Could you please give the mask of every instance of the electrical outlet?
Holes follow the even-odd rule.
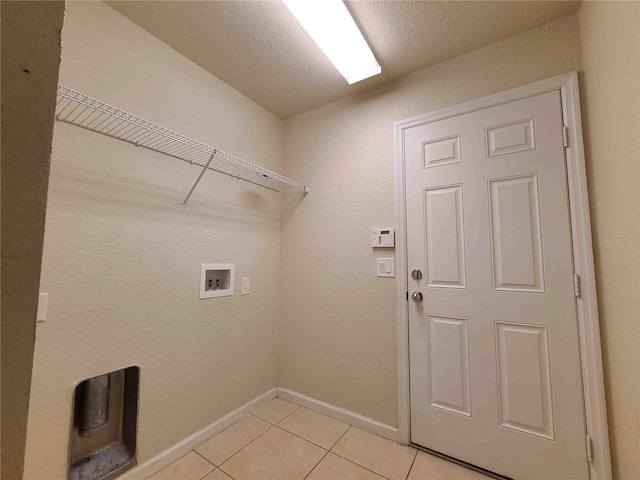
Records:
[[[47,316],[48,300],[48,293],[40,293],[39,298],[37,312],[37,322],[44,322]]]

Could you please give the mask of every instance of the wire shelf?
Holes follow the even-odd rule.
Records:
[[[195,140],[64,86],[58,84],[56,111],[55,119],[167,155],[186,162],[204,167],[202,173],[208,169],[278,192],[284,189],[295,188],[301,189],[307,194],[310,190],[309,186],[296,181]],[[200,179],[201,175],[189,194],[190,195]]]

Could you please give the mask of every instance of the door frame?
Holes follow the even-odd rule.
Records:
[[[399,443],[410,444],[410,412],[408,302],[406,209],[405,200],[406,188],[404,153],[404,133],[406,129],[558,90],[561,94],[563,122],[566,129],[568,145],[565,149],[567,168],[574,270],[579,277],[580,287],[580,296],[576,298],[579,330],[583,391],[586,424],[585,443],[590,459],[590,479],[595,480],[608,480],[612,478],[605,398],[605,393],[590,219],[577,71],[575,71],[534,83],[398,122],[394,123],[395,163],[395,212],[397,241],[396,252],[397,321],[398,357],[398,395]]]

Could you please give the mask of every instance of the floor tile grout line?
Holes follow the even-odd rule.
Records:
[[[329,451],[325,449],[324,454],[319,460],[313,467],[305,476],[303,479],[304,480],[308,479],[307,478],[315,469],[329,453]]]
[[[297,405],[297,407],[289,413],[286,415],[275,424],[274,425],[276,426],[298,410],[299,408],[300,410],[301,406],[296,404],[293,405]]]
[[[352,425],[348,424],[346,424],[348,427],[345,431],[333,444],[328,450],[331,451],[337,444],[346,434],[352,427]]]
[[[315,469],[330,452],[330,449],[325,449],[326,451],[324,455],[309,472],[304,478],[303,480],[307,480],[306,479]],[[347,429],[345,431],[336,441],[331,448],[333,448],[347,432],[351,427],[351,425],[349,425]]]
[[[268,424],[270,427],[257,437],[225,460],[219,465],[217,465],[210,461],[205,458],[206,460],[224,473],[233,478],[233,477],[221,468],[224,463],[225,463],[245,449],[269,431],[276,426],[276,425],[253,414],[251,411],[249,414],[235,422],[226,429],[223,432],[232,426],[236,424],[241,420],[250,416],[252,416]],[[290,414],[297,410],[300,406],[292,402],[288,402],[298,407],[288,414]],[[201,445],[195,448],[199,448],[202,444]],[[195,449],[192,450],[195,452]],[[287,417],[285,416],[283,419]],[[201,456],[203,455],[197,454]]]
[[[197,452],[196,450],[215,438],[239,423],[241,421],[253,415],[251,413],[243,417],[222,431],[217,434],[213,437],[194,448],[193,451],[202,457],[217,468],[220,468],[221,465],[234,456],[251,443],[252,443],[271,429],[274,425],[255,416],[253,417],[269,425],[269,428],[253,440],[248,444],[243,447],[239,450],[235,452],[221,463],[222,464],[218,465],[213,462]]]
[[[382,474],[362,465],[351,459],[345,457],[333,451],[328,452],[331,453],[339,457],[364,469],[373,473],[378,476],[387,480],[392,480],[387,477],[383,475]]]
[[[235,477],[233,477],[219,468],[219,467],[216,468],[219,470],[232,480],[235,480]]]
[[[222,465],[223,465],[237,455],[248,447],[275,427],[275,425],[268,424],[271,425],[268,429],[257,437],[242,448],[236,452],[228,458],[218,466],[216,467],[218,468],[228,475],[231,476],[231,475],[222,469]]]
[[[214,467],[214,469],[209,472],[208,473],[201,477],[200,476],[200,480],[204,479],[205,477],[214,472],[217,468],[218,467]]]
[[[264,421],[272,425],[276,425],[301,407],[297,404],[293,402],[288,401],[276,396],[268,402],[261,406],[253,410],[250,414],[251,415]],[[270,404],[271,403],[277,399],[278,399],[296,406],[296,408],[287,414],[282,418],[275,423],[273,423],[254,414],[254,412],[265,406]]]
[[[304,478],[306,478],[315,468],[329,452],[329,450],[306,439],[284,429],[276,424],[272,424],[265,420],[261,419],[270,425],[270,428],[237,452],[227,459],[223,464],[227,462],[257,440],[268,432],[275,428],[292,435],[315,446],[324,450],[324,454],[321,458],[311,470]],[[216,467],[227,475],[234,479],[230,474],[223,470],[221,465]],[[280,421],[290,415],[300,407],[299,406],[291,412]],[[261,418],[256,416],[255,417],[260,419]],[[340,438],[344,435],[345,431]]]
[[[297,404],[293,404],[297,407],[282,418],[275,423],[273,423],[270,421],[256,415],[252,412],[251,411],[250,415],[274,426],[276,425],[283,420],[296,411],[301,407]],[[291,403],[293,402],[288,402]]]
[[[154,476],[167,469],[186,457],[190,453],[194,453],[205,460],[207,463],[214,467],[214,468],[202,476],[199,480],[201,480],[208,475],[214,471],[217,467],[211,462],[193,450],[191,450],[184,455],[168,465],[160,470],[149,477],[148,478],[149,480],[153,478]]]
[[[256,415],[251,412],[249,415],[255,418],[265,422],[272,426],[274,425],[274,424]]]
[[[348,424],[347,423],[348,427],[345,431],[336,441],[331,447],[329,450],[330,452],[331,450],[331,449],[335,447],[335,446],[347,433],[352,427],[353,426]]]
[[[281,428],[278,424],[273,426],[285,432],[303,440],[326,451],[330,451],[331,450],[314,442],[293,432],[291,432],[282,427]]]
[[[232,480],[235,480],[235,477],[232,476],[220,468],[218,466],[218,470],[219,470],[227,476]]]
[[[296,411],[301,408],[307,408],[299,405],[298,408],[293,411],[278,422],[275,426],[283,430],[318,446],[326,450],[330,451],[336,444],[347,432],[353,425],[346,423],[324,414],[315,411],[311,409],[306,409],[313,413],[317,413],[317,414],[340,423],[348,427],[340,436],[331,446],[332,447],[327,448],[312,441],[295,433],[288,430],[279,424]]]
[[[405,477],[405,480],[408,480],[410,474],[417,458],[419,452],[416,448],[416,452],[413,459],[410,467]]]
[[[214,469],[217,468],[217,465],[216,465],[198,452],[194,449],[191,451],[195,453],[202,458],[207,462],[213,466],[214,466]],[[209,473],[211,473],[210,471]]]
[[[352,460],[344,457],[332,450],[347,433],[351,428],[358,428],[350,424],[349,427],[334,444],[328,452],[331,453],[342,459],[347,461],[364,469],[373,473],[378,476],[387,480],[389,480],[387,477],[375,471],[363,466]]]
[[[337,456],[357,465],[371,472],[388,480],[391,480],[382,474],[360,464],[353,460],[343,456],[333,450],[338,443],[337,441],[331,449],[330,452]],[[414,458],[412,461],[411,468],[419,450],[411,446],[407,446],[407,448],[410,448],[415,451]],[[375,434],[371,434],[376,436],[385,440],[389,441],[394,444],[401,445],[401,444],[389,440],[379,436]],[[352,426],[350,426],[357,429],[359,428]],[[410,467],[409,471],[410,473],[411,469]]]
[[[216,470],[218,467],[215,465],[210,461],[201,455],[193,449],[192,452],[193,452],[197,455],[202,458],[208,463],[215,468],[212,470],[208,472],[200,478],[200,480],[204,479],[207,476]]]

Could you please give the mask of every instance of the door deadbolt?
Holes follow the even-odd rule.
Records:
[[[422,278],[422,274],[421,270],[417,269],[414,269],[411,273],[412,278],[415,280],[419,280]]]
[[[421,292],[416,291],[412,293],[412,299],[416,302],[421,302],[423,298],[423,296]]]

